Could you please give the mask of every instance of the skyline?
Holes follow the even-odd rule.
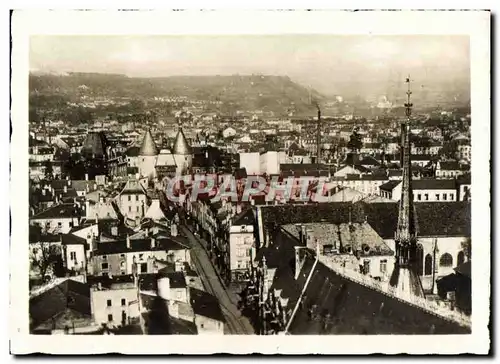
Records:
[[[410,73],[416,84],[431,89],[445,90],[451,87],[454,93],[469,93],[470,73],[469,37],[463,36],[370,36],[348,35],[299,35],[217,36],[202,35],[198,36],[33,36],[30,40],[30,71],[63,73],[72,72],[116,73],[134,77],[150,77],[257,74],[289,76],[292,80],[326,94],[355,94],[362,88],[364,92],[374,94],[400,93],[403,89],[404,78]]]

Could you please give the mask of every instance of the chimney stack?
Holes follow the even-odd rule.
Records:
[[[130,238],[128,234],[127,233],[126,240],[126,245],[127,249],[130,249],[131,247]]]
[[[85,175],[85,180],[88,181],[89,177],[87,172]]]
[[[66,184],[63,189],[64,193],[66,194],[68,192]]]
[[[69,177],[67,177],[67,186],[70,187],[71,185],[71,179],[70,181]]]
[[[156,242],[154,237],[151,237],[151,249],[154,249],[156,246]]]

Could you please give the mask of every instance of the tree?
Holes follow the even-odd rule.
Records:
[[[51,161],[47,160],[44,163],[45,175],[45,179],[50,181],[51,180],[53,179],[53,167]]]
[[[39,241],[35,243],[31,243],[30,255],[30,259],[31,267],[38,272],[42,279],[46,276],[49,270],[53,270],[56,266],[60,265],[61,258],[61,254],[60,247],[54,244],[47,242]]]
[[[357,128],[356,127],[353,131],[353,132],[350,137],[350,139],[347,145],[348,148],[353,152],[357,152],[361,149],[363,145],[361,136],[358,132]]]

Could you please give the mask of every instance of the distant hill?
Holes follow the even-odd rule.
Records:
[[[96,97],[124,97],[136,99],[142,99],[156,97],[185,97],[189,100],[201,100],[220,101],[235,110],[254,110],[259,109],[281,113],[292,110],[299,112],[309,112],[315,109],[309,99],[320,101],[326,98],[315,90],[310,90],[292,81],[289,77],[283,76],[252,75],[212,76],[178,76],[158,78],[134,78],[116,74],[78,73],[70,73],[66,75],[44,74],[30,74],[30,91],[39,95],[59,95],[71,99],[79,98],[83,94]]]

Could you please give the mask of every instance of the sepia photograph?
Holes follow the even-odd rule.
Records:
[[[133,31],[156,13],[100,11],[74,12],[16,11],[13,16],[13,66],[12,142],[18,155],[11,154],[12,184],[19,182],[11,203],[13,224],[11,257],[23,263],[11,268],[11,295],[16,296],[14,332],[30,339],[19,346],[23,352],[63,350],[51,336],[77,354],[83,346],[111,352],[120,350],[104,342],[121,342],[127,351],[146,335],[173,335],[179,338],[155,354],[191,353],[199,341],[208,353],[283,352],[322,353],[315,342],[336,343],[335,353],[382,352],[407,353],[414,338],[433,345],[414,349],[427,354],[472,352],[489,350],[490,251],[489,222],[489,12],[374,12],[359,14],[332,11],[278,13],[267,12],[263,24],[284,23],[283,32],[258,30],[254,24],[203,30],[203,26],[228,17],[224,12],[165,13],[163,18],[173,20],[164,31]],[[315,32],[310,23],[341,19],[333,29]],[[443,24],[421,31],[433,17],[449,20],[447,32]],[[93,16],[98,24],[94,32],[80,31]],[[102,19],[114,19],[116,29],[103,28]],[[398,21],[408,22],[408,33],[398,30]],[[264,348],[260,336],[272,336]],[[184,336],[204,335],[198,342]],[[190,18],[199,25],[188,31]],[[260,12],[247,13],[257,19]]]

